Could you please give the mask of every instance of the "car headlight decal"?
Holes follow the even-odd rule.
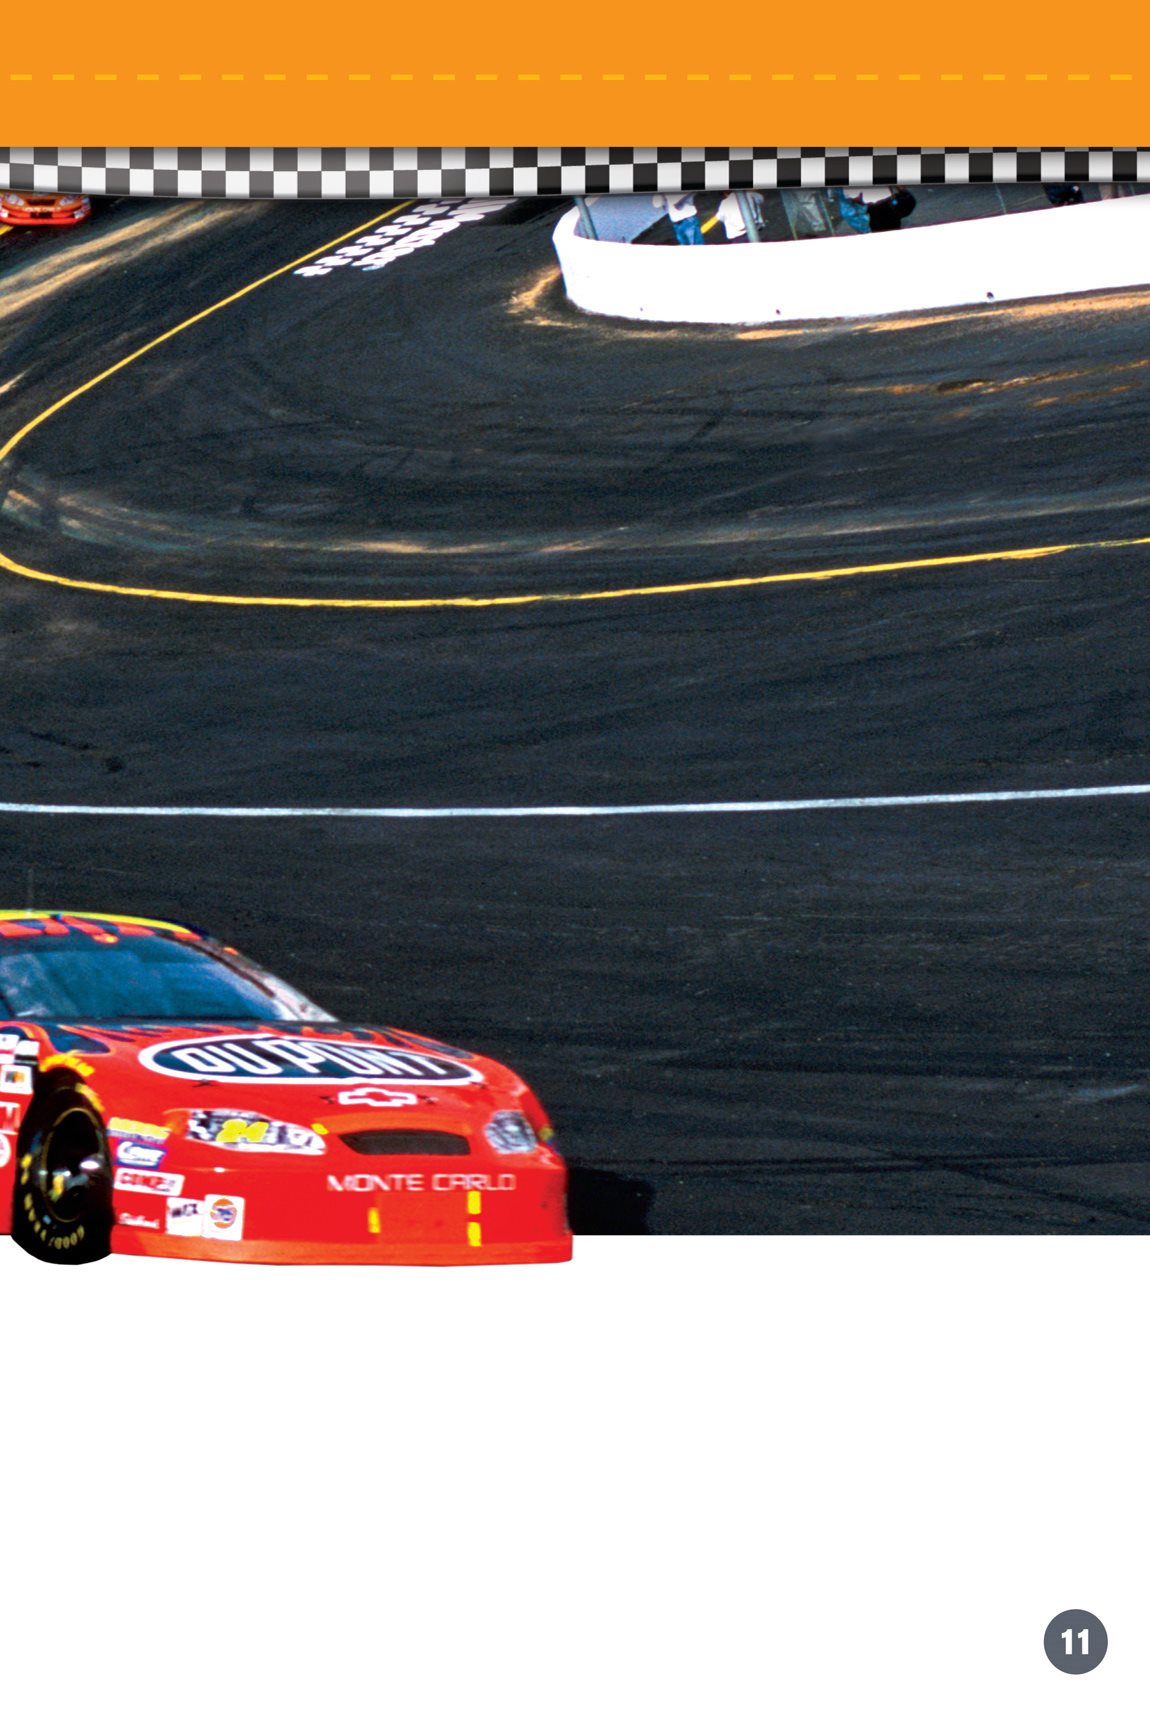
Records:
[[[530,1154],[538,1148],[539,1142],[536,1132],[524,1114],[509,1110],[495,1113],[485,1126],[485,1136],[489,1144],[500,1154]]]

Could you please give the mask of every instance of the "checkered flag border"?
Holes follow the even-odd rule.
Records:
[[[886,184],[1150,181],[1150,149],[1084,149],[480,148],[472,149],[0,148],[0,189],[140,196],[216,198],[354,198],[566,195],[691,190]]]

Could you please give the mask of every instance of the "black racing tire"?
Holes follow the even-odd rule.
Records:
[[[47,1082],[32,1101],[19,1139],[11,1232],[19,1246],[44,1262],[73,1264],[94,1262],[109,1254],[113,1216],[111,1161],[102,1119],[71,1073],[66,1081]]]

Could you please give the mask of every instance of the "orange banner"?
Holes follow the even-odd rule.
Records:
[[[1150,61],[1147,25],[1107,16],[1107,30],[1061,27],[1052,11],[976,5],[933,23],[905,4],[883,9],[881,26],[859,24],[858,9],[835,3],[813,14],[730,0],[712,20],[695,13],[688,28],[597,0],[540,14],[523,6],[400,14],[353,0],[325,13],[266,6],[244,13],[217,0],[181,15],[133,0],[105,10],[58,0],[48,30],[11,30],[5,49],[4,143],[12,145],[332,145],[347,146],[812,144],[1135,147],[1146,141]]]

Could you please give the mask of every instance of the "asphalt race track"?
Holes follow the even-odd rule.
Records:
[[[519,203],[373,272],[281,273],[127,364],[32,428],[0,466],[0,801],[22,804],[493,807],[885,796],[1150,783],[1150,546],[1099,544],[1150,534],[1148,291],[759,335],[624,326],[575,314],[556,283],[550,237],[558,208]],[[227,936],[345,1018],[399,1024],[503,1057],[538,1085],[572,1165],[575,1225],[595,1232],[1143,1232],[1150,1224],[1150,1069],[1145,950],[1150,904],[1150,797],[755,814],[409,821],[0,815],[3,900],[184,918]],[[0,243],[0,442],[158,335],[369,219],[374,205],[187,206],[125,202],[55,246]],[[229,599],[313,599],[319,606],[220,604],[102,592],[13,573],[11,565],[73,582]],[[361,600],[524,598],[533,604],[360,609]],[[717,583],[858,567],[826,579],[728,587]],[[1063,545],[1092,546],[1037,559],[950,560]]]

